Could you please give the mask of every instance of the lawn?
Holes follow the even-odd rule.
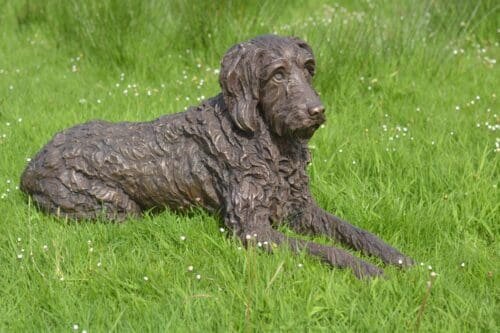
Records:
[[[499,100],[500,6],[497,1],[374,1],[218,1],[22,0],[0,0],[0,325],[1,332],[73,331],[274,332],[328,331],[333,332],[497,332],[500,315],[499,176],[500,138]],[[18,189],[19,178],[27,162],[57,131],[91,119],[142,121],[181,111],[219,92],[218,69],[223,52],[236,43],[266,33],[300,36],[312,46],[318,62],[314,84],[326,106],[327,122],[309,142],[313,158],[309,171],[312,191],[320,206],[376,234],[415,259],[417,266],[404,270],[386,266],[387,279],[358,281],[349,270],[333,269],[304,254],[297,256],[282,248],[271,254],[243,246],[217,218],[196,210],[186,216],[167,212],[115,224],[105,222],[83,223],[55,219],[38,211]],[[382,267],[380,260],[364,258]]]

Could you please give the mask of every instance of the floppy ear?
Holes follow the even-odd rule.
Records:
[[[233,120],[237,127],[244,131],[253,132],[257,129],[258,124],[257,119],[258,114],[257,107],[259,96],[259,83],[257,69],[258,69],[257,48],[253,45],[249,43],[243,43],[230,48],[223,58],[221,65],[221,70],[219,80],[223,95],[224,101]]]

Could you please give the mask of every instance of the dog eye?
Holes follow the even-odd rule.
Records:
[[[311,76],[314,76],[315,72],[315,68],[314,64],[310,63],[306,63],[305,66],[305,68]]]
[[[285,79],[285,75],[283,71],[280,70],[278,71],[273,74],[273,79],[277,81],[283,81]]]
[[[308,71],[311,76],[314,76],[315,69],[316,69],[314,65],[314,63],[315,62],[309,61],[304,64],[305,69]]]

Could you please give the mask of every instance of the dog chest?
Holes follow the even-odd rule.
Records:
[[[305,164],[300,161],[295,161],[288,158],[283,158],[278,161],[275,177],[276,181],[270,197],[271,219],[274,223],[281,223],[298,213],[297,211],[306,206],[309,200],[308,177],[304,167]]]

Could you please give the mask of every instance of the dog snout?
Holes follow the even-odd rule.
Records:
[[[319,104],[314,105],[308,106],[308,113],[312,116],[316,116],[324,114],[325,109],[323,105]]]

